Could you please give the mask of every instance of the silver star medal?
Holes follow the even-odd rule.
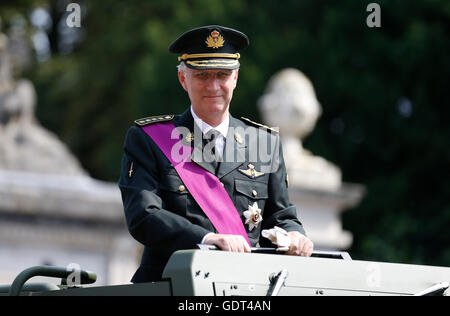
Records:
[[[249,205],[249,206],[248,210],[243,212],[243,216],[244,215],[246,219],[245,224],[249,224],[249,231],[252,231],[253,228],[258,226],[262,219],[261,212],[263,212],[259,208],[256,201],[255,203],[254,201],[253,205]]]

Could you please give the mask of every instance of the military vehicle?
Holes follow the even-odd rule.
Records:
[[[421,296],[430,295],[449,296],[450,268],[431,266],[352,260],[348,252],[324,251],[315,251],[311,257],[302,257],[277,254],[276,248],[260,248],[252,249],[252,253],[234,253],[215,250],[208,246],[197,250],[184,250],[175,252],[169,260],[165,268],[162,281],[145,283],[108,286],[84,286],[96,282],[96,274],[88,271],[76,271],[62,267],[40,266],[29,268],[20,273],[11,285],[0,286],[0,295],[65,296],[81,296],[94,295],[98,296],[121,295],[182,296],[292,296],[307,295],[332,296],[411,295]],[[25,283],[34,276],[44,276],[62,279],[62,285],[58,286],[48,283]],[[78,278],[76,286],[71,286],[70,281],[75,274]]]

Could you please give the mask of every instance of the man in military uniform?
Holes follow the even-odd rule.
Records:
[[[173,252],[182,249],[193,249],[202,243],[216,246],[225,251],[248,252],[256,245],[271,246],[270,240],[261,237],[262,229],[283,228],[290,240],[286,254],[310,256],[314,245],[305,235],[302,225],[297,218],[295,206],[288,201],[288,181],[278,134],[272,129],[244,118],[238,119],[231,116],[229,109],[238,76],[240,51],[250,45],[247,36],[236,30],[216,25],[197,28],[186,32],[173,42],[169,49],[173,53],[179,54],[178,78],[181,85],[190,97],[191,105],[182,115],[165,115],[149,117],[137,120],[127,133],[119,185],[122,195],[127,225],[132,236],[145,246],[141,264],[132,281],[143,282],[159,280],[165,265]],[[180,153],[175,146],[188,151],[188,162],[181,163],[175,157]],[[256,152],[262,145],[270,147],[264,160]],[[163,129],[168,131],[165,135]]]

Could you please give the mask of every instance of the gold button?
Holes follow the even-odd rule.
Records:
[[[180,192],[183,192],[185,190],[185,186],[184,185],[180,185],[178,189],[179,189]]]
[[[256,190],[253,190],[252,193],[255,198],[258,194]]]

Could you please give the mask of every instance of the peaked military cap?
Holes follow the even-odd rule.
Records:
[[[239,60],[240,56],[239,51],[248,47],[249,43],[248,37],[243,33],[234,29],[217,25],[210,25],[197,28],[188,31],[183,34],[170,45],[169,52],[180,54],[178,60],[184,62],[189,68],[198,69],[236,69],[240,67]]]

